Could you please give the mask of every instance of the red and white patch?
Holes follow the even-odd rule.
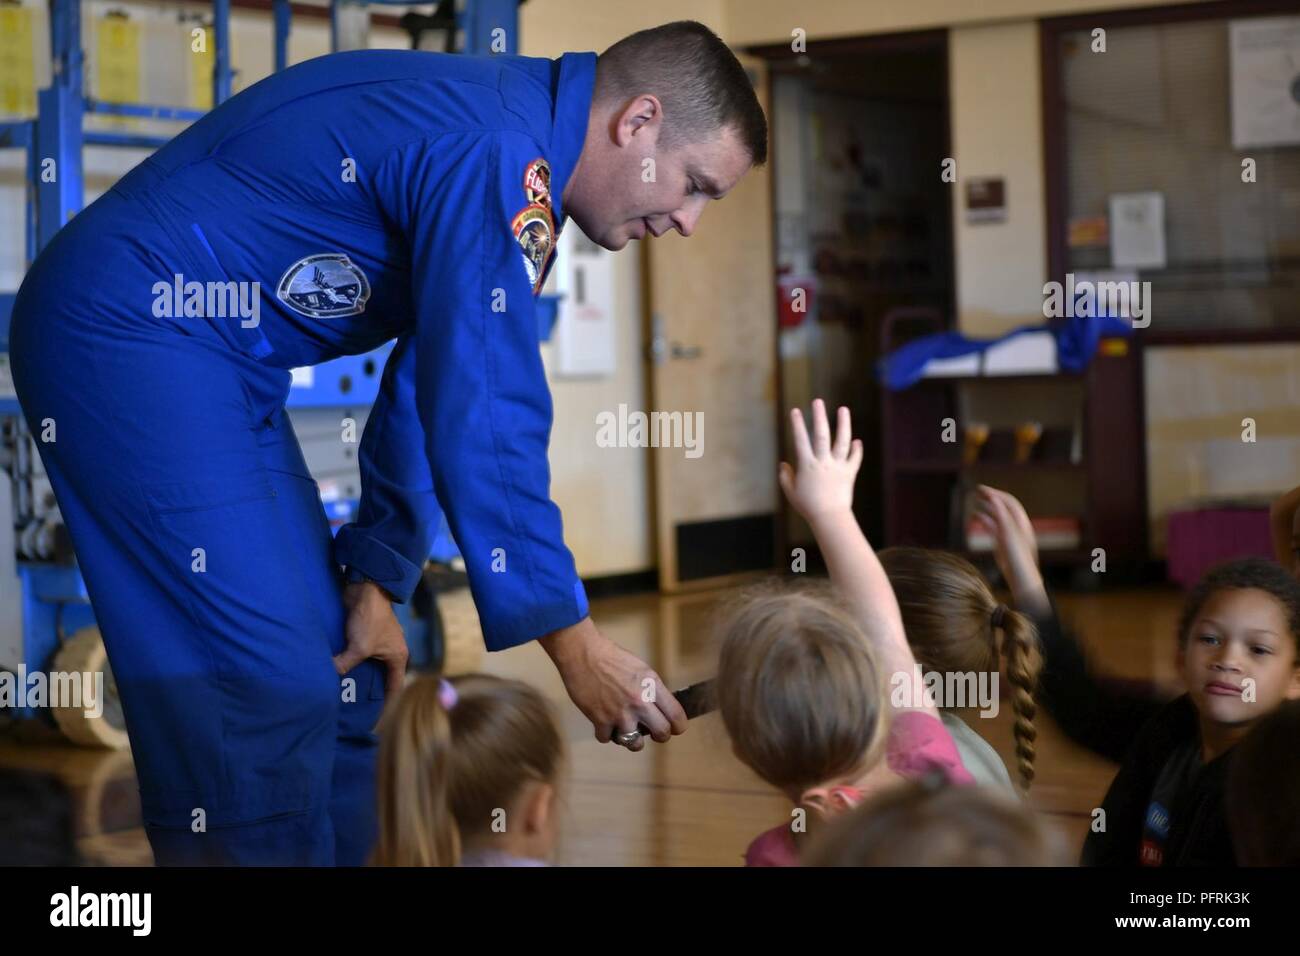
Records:
[[[538,204],[550,208],[551,204],[550,186],[551,182],[551,173],[548,162],[543,158],[539,157],[528,164],[524,172],[523,186],[526,199],[531,204]]]

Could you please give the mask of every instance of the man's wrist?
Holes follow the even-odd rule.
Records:
[[[350,609],[368,598],[381,597],[386,601],[392,603],[394,599],[383,587],[358,572],[349,572],[344,589],[344,605]]]
[[[555,664],[559,665],[581,653],[589,637],[596,632],[592,619],[588,616],[577,623],[542,636],[538,642],[550,657]]]

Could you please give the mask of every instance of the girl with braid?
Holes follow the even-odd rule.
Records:
[[[1027,791],[1033,780],[1037,680],[1042,664],[1036,628],[1028,617],[998,602],[980,573],[968,560],[951,553],[908,547],[894,547],[881,552],[880,559],[898,600],[908,641],[923,672],[944,677],[943,687],[968,686],[984,675],[997,675],[1005,663],[1005,678],[1010,685],[1015,716],[1014,731],[1020,788]],[[941,719],[956,743],[963,763],[979,783],[1014,791],[1008,772],[995,750],[951,709],[960,706],[974,706],[974,701],[939,700]],[[998,682],[989,678],[996,699]]]

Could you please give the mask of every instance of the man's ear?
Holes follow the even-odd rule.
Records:
[[[617,118],[614,133],[615,143],[621,147],[626,147],[637,137],[647,137],[643,142],[652,148],[656,145],[662,122],[662,106],[658,98],[651,94],[639,94],[630,101]]]

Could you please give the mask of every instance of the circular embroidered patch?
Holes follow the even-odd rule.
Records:
[[[344,253],[326,253],[303,257],[288,267],[277,286],[276,295],[282,302],[303,315],[319,318],[331,318],[363,313],[372,291],[366,276]]]
[[[554,229],[550,212],[544,205],[533,203],[521,210],[512,221],[512,232],[521,249],[521,253],[530,284],[534,293],[539,291],[547,262],[553,249]]]

